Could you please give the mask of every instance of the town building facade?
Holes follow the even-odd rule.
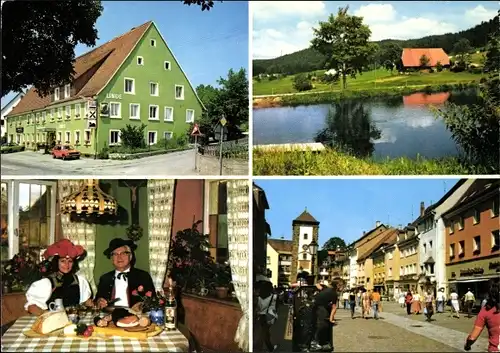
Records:
[[[292,221],[292,266],[291,273],[292,281],[296,281],[298,273],[305,271],[312,275],[318,276],[318,256],[312,254],[309,245],[314,241],[318,244],[319,230],[319,225],[320,223],[305,209],[298,217]]]
[[[500,261],[498,260],[500,255],[499,214],[500,180],[496,179],[476,179],[455,205],[443,215],[446,228],[446,270],[449,286],[455,289],[461,297],[469,288],[474,292],[478,300],[482,300],[488,289],[488,279],[500,277]]]
[[[32,87],[7,117],[7,133],[8,141],[23,145],[28,149],[40,149],[42,145],[51,145],[55,143],[64,143],[73,144],[83,155],[97,155],[104,150],[121,144],[120,130],[128,125],[135,127],[146,125],[144,138],[147,145],[156,145],[160,140],[186,136],[188,128],[202,113],[203,106],[193,87],[154,23],[150,21],[112,40],[77,58],[74,64],[74,73],[72,81],[59,87],[54,87],[50,95],[41,98]]]
[[[419,248],[419,242],[415,227],[410,224],[403,229],[403,231],[398,234],[397,241],[397,246],[399,250],[400,259],[399,264],[399,289],[405,292],[409,290],[413,293],[418,290],[419,268],[419,256],[418,252]]]
[[[267,243],[268,235],[271,236],[271,229],[269,224],[266,220],[266,212],[269,208],[269,204],[264,190],[256,184],[254,182],[252,187],[253,201],[253,239],[252,243],[253,247],[253,262],[254,274],[265,274],[265,272],[267,261],[267,251],[268,245]]]
[[[292,241],[283,239],[268,239],[267,244],[267,271],[273,285],[280,287],[288,287],[292,282],[291,278],[292,256]]]

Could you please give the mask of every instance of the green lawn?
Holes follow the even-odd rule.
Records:
[[[361,159],[329,148],[322,152],[300,151],[265,150],[256,148],[253,152],[253,176],[271,175],[276,176],[315,176],[350,175],[448,175],[480,174],[480,171],[474,171],[462,165],[457,158],[452,157],[437,159],[427,159],[419,157],[415,159],[403,158],[388,159],[383,160]]]
[[[414,73],[407,75],[400,75],[395,72],[391,75],[389,71],[382,69],[362,73],[362,75],[358,75],[356,79],[348,78],[347,83],[347,89],[355,91],[397,87],[411,87],[439,85],[445,84],[468,83],[472,81],[479,81],[483,75],[466,72],[454,73],[449,71],[437,72],[431,74],[427,73]],[[270,81],[265,78],[260,82],[253,80],[253,96],[264,95],[294,93],[298,92],[293,87],[293,76],[289,76]],[[342,91],[340,82],[330,85],[315,81],[313,84],[314,88],[308,92],[316,92],[327,91],[338,92]]]

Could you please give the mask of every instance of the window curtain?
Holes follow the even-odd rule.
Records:
[[[163,287],[167,267],[169,248],[171,237],[171,230],[173,210],[173,203],[175,183],[175,179],[163,179],[165,180],[150,179],[147,184],[149,205],[148,217],[149,219],[149,262],[150,274],[153,280],[156,290],[161,290]]]
[[[79,271],[88,281],[94,294],[97,292],[94,276],[95,254],[95,236],[96,226],[92,224],[88,224],[83,222],[71,222],[69,214],[61,214],[61,229],[63,237],[68,239],[75,244],[80,245],[87,251],[86,257],[79,263],[80,271]],[[58,199],[61,200],[66,196],[81,189],[82,185],[86,181],[82,180],[58,180]],[[61,210],[57,210],[58,214]]]
[[[248,256],[249,240],[248,236],[249,230],[249,180],[232,180],[227,182],[227,208],[229,260],[232,274],[232,281],[236,295],[242,309],[243,315],[239,322],[235,337],[235,341],[243,351],[249,352],[249,310],[248,285],[250,280],[248,271],[249,265]]]

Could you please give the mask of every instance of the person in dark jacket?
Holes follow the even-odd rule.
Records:
[[[126,307],[138,310],[141,302],[141,297],[132,295],[132,291],[138,290],[146,294],[150,293],[154,297],[156,293],[153,281],[149,273],[134,267],[135,263],[135,254],[134,252],[137,247],[133,241],[119,238],[111,240],[108,247],[103,254],[112,260],[115,270],[106,273],[100,277],[95,301],[98,308],[103,308],[107,306],[110,301],[118,299],[113,305]]]

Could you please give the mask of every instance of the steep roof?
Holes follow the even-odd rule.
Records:
[[[457,210],[476,200],[481,197],[494,192],[499,193],[500,185],[500,179],[476,179],[462,196],[458,202],[442,216],[446,217],[453,213]]]
[[[120,67],[125,60],[135,47],[144,34],[151,25],[153,21],[149,21],[144,24],[131,30],[76,58],[74,64],[74,72],[73,79],[77,79],[93,67],[100,64],[99,68],[95,72],[81,89],[66,100],[73,100],[80,96],[91,97],[97,94],[103,89]],[[51,95],[40,97],[33,86],[26,94],[26,95],[13,110],[9,115],[15,115],[49,106],[52,102]],[[58,104],[65,100],[59,100]]]
[[[443,65],[450,65],[450,61],[448,56],[442,48],[404,48],[402,54],[401,59],[404,67],[421,67],[420,58],[424,55],[429,58],[429,62],[428,66],[432,67],[437,66],[438,61]]]
[[[377,240],[374,244],[358,257],[357,261],[361,261],[366,259],[382,245],[384,244],[391,245],[392,242],[396,240],[398,232],[398,230],[394,228],[390,228],[385,230],[382,234],[380,234]]]
[[[297,218],[293,220],[293,224],[298,223],[305,223],[314,224],[318,225],[319,223],[307,210],[306,208]]]
[[[431,215],[433,211],[452,195],[457,189],[465,183],[467,179],[460,179],[452,188],[435,203],[431,205],[426,208],[423,215],[418,215],[420,216],[411,223],[415,225],[416,225],[422,220],[426,218]]]
[[[291,240],[279,239],[268,239],[268,244],[279,253],[287,252],[291,253],[292,251],[292,242]]]
[[[19,102],[25,94],[24,90],[23,92],[20,92],[4,106],[1,110],[1,114],[3,115],[5,111],[11,108],[11,107]]]

